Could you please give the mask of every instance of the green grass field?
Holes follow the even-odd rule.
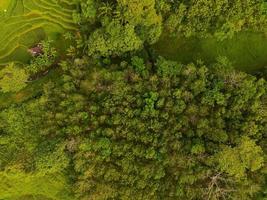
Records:
[[[242,32],[235,36],[234,38],[220,42],[213,38],[201,39],[192,38],[186,39],[181,37],[171,38],[165,37],[163,36],[159,42],[154,45],[155,51],[167,58],[178,61],[182,63],[187,63],[202,59],[204,62],[208,64],[215,62],[218,57],[223,56],[227,57],[232,63],[235,68],[243,71],[250,72],[254,72],[266,66],[267,66],[267,38],[264,34],[251,32]]]
[[[0,0],[0,66],[6,65],[9,62],[26,63],[30,60],[30,56],[26,49],[35,45],[42,40],[47,38],[55,40],[59,43],[62,42],[61,35],[63,32],[77,30],[72,20],[72,13],[75,5],[73,0]]]

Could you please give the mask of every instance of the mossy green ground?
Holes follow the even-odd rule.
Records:
[[[267,38],[264,34],[251,32],[244,32],[237,34],[234,38],[222,41],[218,41],[214,38],[200,39],[192,38],[186,39],[182,37],[168,38],[170,37],[162,37],[159,42],[154,45],[156,52],[165,57],[169,59],[175,60],[184,63],[189,63],[197,60],[201,60],[208,64],[215,62],[217,58],[222,56],[228,58],[232,63],[235,68],[243,71],[250,72],[254,72],[259,70],[267,65]]]

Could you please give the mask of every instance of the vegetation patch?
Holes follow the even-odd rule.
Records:
[[[0,0],[0,200],[267,200],[267,18],[267,0],[89,0]]]

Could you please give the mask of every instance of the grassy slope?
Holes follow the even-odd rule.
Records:
[[[214,38],[202,39],[201,40],[193,38],[187,39],[180,37],[174,38],[162,37],[158,43],[154,45],[155,50],[160,54],[165,57],[171,59],[176,60],[183,63],[188,63],[200,59],[208,63],[208,64],[216,61],[219,56],[226,56],[233,63],[234,67],[243,71],[249,72],[253,72],[258,70],[263,67],[267,66],[267,37],[262,34],[258,33],[248,32],[244,32],[238,34],[235,38],[221,42],[216,41]]]

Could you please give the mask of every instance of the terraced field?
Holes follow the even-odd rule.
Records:
[[[29,61],[30,57],[29,53],[27,52],[28,48],[33,46],[43,39],[48,38],[55,40],[60,44],[62,41],[62,33],[68,31],[74,31],[76,28],[72,20],[72,13],[75,6],[74,0],[0,0],[0,66],[6,65],[9,62],[25,63]]]

